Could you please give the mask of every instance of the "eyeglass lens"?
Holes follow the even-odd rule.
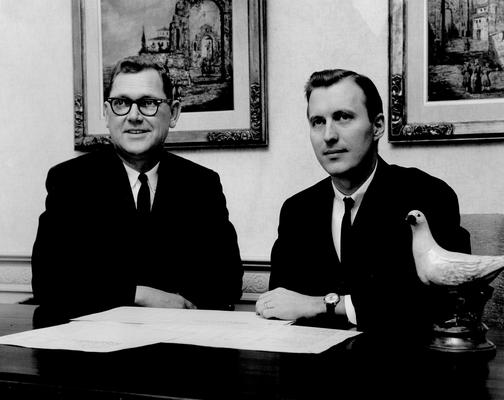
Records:
[[[141,99],[133,101],[133,100],[126,98],[111,98],[110,102],[113,112],[118,115],[123,116],[129,113],[133,104],[135,103],[142,114],[146,116],[154,116],[157,112],[160,105],[162,101],[161,99]]]

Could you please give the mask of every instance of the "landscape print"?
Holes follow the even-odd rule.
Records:
[[[176,91],[175,95],[181,98],[184,112],[221,111],[234,109],[233,94],[232,31],[232,0],[101,0],[101,13],[103,78],[104,86],[108,85],[110,72],[117,60],[123,57],[133,55],[141,55],[152,58],[166,65],[169,69]]]
[[[428,101],[444,101],[500,98],[504,96],[504,0],[427,0],[428,28]]]

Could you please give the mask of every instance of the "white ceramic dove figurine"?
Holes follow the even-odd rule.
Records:
[[[411,225],[413,240],[412,247],[417,273],[422,282],[426,284],[431,284],[451,286],[455,286],[478,280],[492,281],[498,274],[499,270],[504,269],[504,256],[482,256],[448,251],[440,247],[435,241],[429,228],[428,222],[424,214],[416,209],[408,213],[406,220]]]

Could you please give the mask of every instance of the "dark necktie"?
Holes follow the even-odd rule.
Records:
[[[346,197],[342,200],[344,201],[345,209],[344,215],[342,220],[340,242],[340,260],[343,264],[348,261],[352,239],[351,236],[351,211],[354,205],[354,200],[350,197]]]
[[[137,209],[139,216],[145,217],[149,215],[150,211],[151,202],[150,201],[150,191],[148,183],[148,177],[144,173],[140,173],[139,178],[141,185],[137,197]]]

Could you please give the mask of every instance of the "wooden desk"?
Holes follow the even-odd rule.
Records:
[[[414,398],[435,399],[504,399],[504,332],[492,331],[488,336],[498,347],[497,354],[491,360],[432,353],[410,346],[397,346],[394,338],[387,342],[363,336],[353,341],[318,355],[303,355],[207,348],[195,346],[162,344],[104,354],[54,350],[40,350],[0,345],[0,399],[144,399],[319,399],[323,398],[410,399]],[[0,335],[31,329],[34,306],[22,305],[0,305]]]

